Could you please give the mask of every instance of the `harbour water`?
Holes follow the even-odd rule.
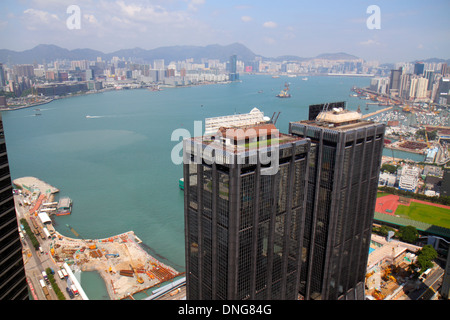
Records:
[[[206,118],[237,113],[247,113],[255,106],[270,117],[275,112],[281,112],[277,125],[281,132],[288,132],[288,122],[307,119],[309,105],[334,101],[346,101],[349,109],[356,110],[359,104],[363,113],[373,112],[382,107],[371,106],[365,111],[365,101],[349,96],[352,86],[365,87],[370,84],[370,79],[355,77],[309,77],[307,82],[297,78],[282,77],[275,79],[269,76],[248,75],[241,76],[242,82],[179,88],[170,88],[155,92],[143,89],[114,91],[56,100],[41,107],[39,117],[33,108],[2,112],[12,179],[27,176],[34,176],[60,189],[60,196],[68,196],[74,201],[72,215],[55,217],[56,229],[64,235],[73,236],[65,224],[71,225],[84,238],[104,238],[132,230],[139,237],[150,254],[180,272],[184,272],[184,234],[183,193],[178,186],[178,181],[182,174],[182,166],[174,164],[171,159],[171,150],[182,140],[178,135],[175,142],[171,140],[172,132],[178,128],[184,128],[194,135],[194,121],[202,121]],[[95,292],[94,296],[101,300],[106,291],[95,276],[89,275],[86,282],[83,275],[81,281],[87,292]],[[291,99],[280,99],[275,97],[284,87],[285,81],[290,83]],[[393,155],[389,149],[385,155]]]

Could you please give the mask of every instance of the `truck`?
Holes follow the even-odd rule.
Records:
[[[39,281],[42,289],[47,300],[50,300],[50,295],[45,283],[43,279],[40,279]]]
[[[61,269],[61,271],[65,279],[66,278],[67,280],[68,276],[68,275],[65,269]]]
[[[75,285],[72,284],[70,288],[71,288],[71,289],[74,294],[74,295],[78,295],[79,293]]]
[[[65,279],[64,275],[61,270],[57,270],[58,275],[62,281],[63,280]]]

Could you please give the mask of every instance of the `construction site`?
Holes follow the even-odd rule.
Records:
[[[25,177],[14,180],[16,210],[19,220],[24,218],[39,241],[41,254],[50,258],[52,269],[57,270],[64,269],[67,265],[74,274],[84,271],[97,271],[104,281],[111,300],[132,299],[134,294],[140,292],[150,295],[153,288],[158,287],[164,283],[182,275],[173,268],[162,263],[153,257],[140,245],[142,241],[131,231],[103,239],[84,239],[71,226],[67,225],[76,238],[67,237],[56,231],[49,216],[58,215],[57,202],[53,202],[54,196],[59,190],[44,182],[34,177]],[[24,261],[28,261],[32,256],[28,246],[24,246]],[[80,297],[88,298],[80,293]]]
[[[99,272],[105,283],[109,295],[112,300],[117,300],[129,298],[133,299],[133,294],[140,292],[144,292],[155,287],[180,275],[175,269],[160,262],[154,258],[141,248],[139,239],[131,231],[110,238],[93,240],[83,239],[75,239],[62,236],[58,234],[52,239],[51,246],[51,254],[56,264],[62,264],[66,261],[74,270],[87,271],[95,271]]]
[[[406,298],[405,294],[416,289],[421,282],[413,277],[410,267],[416,260],[416,254],[421,248],[421,247],[391,239],[389,240],[383,237],[373,234],[371,243],[366,276],[366,297],[375,300],[402,300]]]

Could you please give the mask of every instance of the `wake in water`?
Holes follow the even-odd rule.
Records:
[[[86,115],[86,118],[90,119],[93,118],[103,118],[108,116],[94,116]]]

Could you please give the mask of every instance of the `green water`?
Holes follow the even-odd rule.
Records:
[[[184,271],[184,219],[183,193],[178,186],[178,181],[182,174],[182,166],[173,164],[171,160],[171,151],[180,141],[171,141],[171,133],[178,128],[185,128],[194,134],[194,121],[203,121],[208,117],[227,115],[235,113],[247,113],[255,106],[271,117],[274,112],[281,112],[276,126],[283,132],[288,132],[288,122],[307,119],[309,105],[333,101],[347,101],[347,108],[354,110],[360,105],[363,113],[373,112],[381,107],[371,106],[365,111],[365,101],[349,97],[351,86],[369,86],[370,79],[351,77],[309,77],[308,81],[296,78],[261,76],[241,76],[243,82],[171,89],[153,92],[144,89],[115,91],[57,100],[40,107],[42,116],[35,116],[34,108],[3,112],[3,119],[12,178],[35,176],[60,189],[60,196],[70,196],[74,202],[72,215],[55,217],[56,229],[64,235],[74,236],[65,224],[69,224],[84,238],[103,238],[133,230],[146,246],[150,254],[180,271]],[[285,82],[290,82],[292,99],[280,99],[275,97],[284,86]],[[95,291],[102,285],[102,281],[81,281],[87,292]],[[102,297],[106,291],[102,293],[95,293],[94,297]]]

